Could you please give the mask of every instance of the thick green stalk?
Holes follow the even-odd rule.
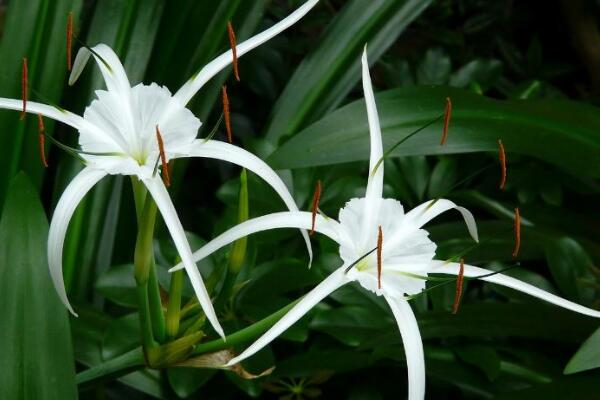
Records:
[[[254,339],[266,331],[290,310],[300,300],[296,300],[276,312],[253,324],[230,335],[223,339],[214,340],[206,343],[202,343],[196,346],[194,352],[195,354],[199,354],[218,351],[227,348],[248,342]]]
[[[166,318],[166,326],[167,338],[171,340],[176,337],[179,329],[181,304],[181,295],[183,283],[183,270],[179,270],[171,274],[171,279],[169,293],[169,299]]]
[[[101,382],[117,378],[131,372],[144,367],[145,363],[144,354],[141,348],[138,347],[115,358],[94,366],[77,374],[76,379],[78,385],[80,389]]]
[[[162,343],[165,338],[165,324],[164,317],[154,262],[153,243],[154,229],[157,211],[157,205],[150,196],[144,195],[145,199],[143,209],[141,213],[138,212],[139,218],[139,222],[138,233],[134,257],[134,264],[135,268],[134,272],[140,298],[140,320],[142,332],[142,336],[145,344],[152,343],[148,339],[149,336]],[[142,191],[134,184],[134,191],[136,199],[136,209]],[[148,327],[147,322],[149,319],[151,332],[147,331]],[[146,300],[141,299],[141,295],[146,295]],[[141,307],[146,303],[149,307]],[[147,311],[149,315],[144,315]]]

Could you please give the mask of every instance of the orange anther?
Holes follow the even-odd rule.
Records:
[[[464,278],[464,259],[460,259],[460,266],[459,273],[457,277],[456,286],[455,296],[452,313],[455,314],[457,313],[460,305],[460,302],[462,294]]]
[[[318,209],[321,196],[322,186],[321,180],[318,180],[316,186],[315,191],[313,196],[312,207],[311,212],[312,210],[312,222],[311,229],[309,234],[312,235],[315,231],[316,217]]]
[[[72,68],[72,50],[73,28],[73,12],[70,12],[67,17],[66,36],[66,46],[67,64],[67,68],[70,72]]]
[[[452,112],[452,103],[450,97],[446,97],[446,103],[444,115],[444,119],[443,132],[441,140],[440,145],[444,145],[446,142],[448,134],[449,126],[450,121]]]
[[[225,123],[227,135],[228,142],[232,144],[232,134],[230,114],[229,101],[227,92],[227,88],[224,84],[222,87],[222,94],[223,112]]]
[[[162,175],[164,183],[168,188],[170,185],[170,174],[169,167],[164,149],[164,143],[158,125],[156,125],[156,135],[159,151],[162,167]]]
[[[520,249],[521,239],[521,234],[520,236],[521,228],[521,219],[520,215],[519,208],[515,208],[514,224],[514,228],[515,242],[513,251],[512,255],[513,257],[517,257]]]
[[[230,21],[229,21],[227,25],[229,40],[232,52],[233,62],[233,69],[235,77],[238,82],[240,81],[239,71],[238,67],[237,48],[235,33],[232,25]]]
[[[499,159],[501,166],[501,179],[499,187],[502,191],[505,187],[507,174],[507,170],[506,159],[505,150],[502,142],[499,138],[498,140],[499,154]]]

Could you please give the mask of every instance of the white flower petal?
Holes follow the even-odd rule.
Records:
[[[248,220],[233,227],[207,243],[193,254],[194,261],[198,262],[221,248],[239,239],[254,233],[273,229],[286,228],[297,228],[310,229],[312,221],[312,214],[308,212],[296,211],[294,212],[285,212],[275,213]],[[334,220],[325,218],[320,215],[316,215],[315,231],[324,234],[339,243],[342,234],[339,229],[339,223]],[[181,263],[170,269],[169,273],[183,268],[183,264]]]
[[[372,86],[367,55],[367,48],[365,46],[362,58],[362,73],[363,87],[368,119],[370,136],[370,157],[369,176],[366,197],[372,196],[382,198],[384,170],[384,166],[382,162],[374,172],[375,167],[379,161],[383,156],[383,148],[381,131],[378,113]]]
[[[301,318],[323,299],[343,285],[348,281],[345,275],[345,265],[331,274],[312,290],[301,299],[296,305],[257,340],[238,356],[229,361],[225,366],[232,366],[248,358],[266,346]]]
[[[34,114],[39,114],[68,125],[78,130],[89,125],[82,117],[76,114],[48,105],[31,101],[27,101],[26,112]],[[22,108],[22,100],[18,99],[0,98],[0,108],[20,111]]]
[[[54,212],[50,225],[48,240],[48,259],[50,274],[55,288],[61,300],[73,315],[77,315],[71,306],[68,300],[64,284],[62,266],[62,254],[65,237],[69,223],[77,206],[92,187],[107,174],[102,171],[89,168],[85,168],[70,182],[60,198]]]
[[[600,318],[600,311],[594,310],[580,305],[545,291],[534,286],[509,276],[498,273],[481,279],[488,282],[501,285],[530,295],[560,307],[576,312],[596,318]],[[430,268],[429,273],[439,273],[457,275],[461,265],[457,263],[449,263],[442,261],[434,261]],[[464,265],[464,277],[476,277],[485,275],[495,272],[470,265]]]
[[[174,97],[183,105],[187,104],[194,95],[201,89],[204,84],[222,70],[232,63],[232,51],[228,50],[206,65],[196,74],[181,87]],[[313,8],[318,2],[318,0],[309,0],[287,17],[278,23],[266,30],[237,45],[237,56],[240,57],[249,51],[269,40],[297,22]]]
[[[467,226],[469,233],[474,240],[478,243],[478,235],[476,223],[472,213],[465,208],[458,206],[452,201],[444,199],[434,199],[426,202],[416,207],[407,213],[406,214],[406,223],[414,226],[420,228],[432,219],[444,212],[453,209],[455,209],[461,213]]]
[[[255,155],[237,146],[220,141],[210,140],[206,141],[199,139],[194,142],[191,146],[187,146],[181,155],[173,154],[173,158],[188,156],[210,158],[231,162],[252,171],[268,183],[277,193],[282,199],[290,211],[298,211],[298,208],[286,185],[271,167]],[[309,254],[309,266],[312,261],[312,250],[310,240],[305,229],[301,231]]]
[[[368,182],[365,197],[366,201],[362,215],[362,238],[361,242],[364,246],[368,238],[372,237],[377,228],[375,221],[379,213],[379,209],[382,197],[384,170],[383,162],[378,167],[375,171],[375,167],[383,155],[383,151],[380,124],[371,81],[367,56],[367,48],[365,47],[362,58],[362,77],[364,94],[368,117],[370,137],[370,162]]]
[[[418,325],[414,314],[410,306],[406,300],[399,298],[394,299],[385,297],[392,310],[399,328],[402,338],[407,363],[408,375],[409,393],[408,400],[422,400],[425,396],[426,377],[425,370],[425,363],[423,345]]]
[[[79,50],[74,61],[73,66],[69,80],[69,85],[73,85],[80,75],[92,54],[100,69],[106,84],[109,91],[113,91],[121,94],[125,94],[129,93],[131,86],[122,64],[118,57],[110,47],[104,44],[98,44],[92,48],[92,52],[87,48],[83,47]]]
[[[214,308],[199,271],[192,258],[192,254],[185,233],[169,195],[160,177],[156,177],[149,179],[143,181],[156,203],[164,221],[172,237],[173,241],[182,260],[199,302],[207,318],[217,333],[224,338],[224,332],[217,318]]]

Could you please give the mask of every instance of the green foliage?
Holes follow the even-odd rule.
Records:
[[[474,211],[482,241],[473,249],[463,225],[448,217],[427,226],[441,259],[465,253],[468,262],[497,270],[518,263],[508,274],[591,308],[600,307],[600,255],[598,211],[600,164],[598,96],[577,35],[567,32],[560,7],[544,8],[544,19],[536,2],[464,0],[324,0],[296,26],[240,59],[241,83],[234,82],[228,69],[217,76],[198,93],[189,107],[203,123],[198,137],[205,137],[217,124],[215,139],[224,140],[219,93],[222,84],[228,84],[235,144],[255,153],[279,171],[301,209],[309,209],[316,180],[323,180],[321,210],[332,217],[348,199],[365,194],[368,129],[360,82],[359,57],[366,43],[386,149],[443,113],[446,96],[454,103],[448,143],[440,147],[442,121],[436,122],[397,147],[385,161],[385,196],[400,199],[407,210],[432,197],[447,197]],[[388,399],[406,391],[404,353],[397,327],[384,300],[353,286],[343,287],[243,366],[255,375],[276,365],[271,375],[248,381],[229,371],[175,367],[147,369],[140,342],[137,288],[132,264],[137,227],[129,180],[108,176],[86,197],[71,222],[64,254],[64,273],[69,295],[81,316],[71,319],[71,345],[68,320],[47,275],[45,240],[48,227],[38,197],[49,212],[81,165],[55,148],[48,148],[50,169],[40,167],[35,117],[19,122],[19,112],[0,112],[0,205],[5,204],[0,230],[1,398],[76,398],[116,398],[222,398],[304,396]],[[66,87],[64,28],[68,12],[74,11],[78,41],[92,45],[103,41],[119,53],[132,84],[156,82],[175,92],[193,73],[229,47],[226,25],[231,19],[239,42],[286,16],[303,0],[277,1],[210,0],[150,1],[10,0],[0,47],[2,96],[20,98],[21,57],[29,58],[30,100],[58,104],[80,114],[104,85],[97,68],[90,64],[74,87]],[[455,288],[448,284],[412,302],[424,340],[429,398],[589,398],[597,391],[600,362],[598,320],[558,309],[508,289],[475,281],[466,284],[460,313],[451,315]],[[234,347],[238,352],[340,263],[337,249],[328,238],[313,236],[314,264],[308,271],[306,251],[296,229],[255,234],[198,263],[229,339],[226,343],[208,330],[185,275],[182,288],[166,270],[180,260],[160,221],[153,245],[160,295],[153,304],[182,317],[170,327],[169,338],[181,338],[189,328],[206,334],[194,350],[199,354]],[[193,250],[240,221],[284,209],[271,188],[254,175],[219,161],[174,162],[174,183],[170,190]],[[520,255],[513,259],[513,208],[519,207],[523,218]],[[504,141],[508,162],[507,189],[499,190],[498,139]],[[47,120],[47,131],[62,141],[76,146],[76,132]],[[162,363],[174,354],[164,347],[151,354]],[[598,4],[589,3],[591,16],[598,14]],[[189,351],[187,342],[176,351]],[[171,302],[180,293],[182,303]]]
[[[75,368],[67,312],[56,294],[47,269],[46,244],[48,232],[48,223],[34,186],[24,173],[19,173],[10,186],[0,222],[0,290],[2,297],[0,304],[0,317],[2,328],[0,332],[0,367],[3,372],[0,381],[0,397],[6,399],[57,399],[78,399],[75,381]]]

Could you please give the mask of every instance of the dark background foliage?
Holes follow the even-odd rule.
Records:
[[[505,0],[323,0],[301,23],[240,59],[241,83],[235,83],[229,70],[219,75],[197,95],[189,107],[204,122],[199,137],[207,136],[220,117],[220,84],[228,83],[235,143],[261,156],[280,171],[302,209],[308,209],[317,178],[325,182],[321,208],[332,216],[350,197],[362,195],[367,174],[366,123],[358,66],[363,45],[368,42],[374,83],[387,147],[444,110],[444,98],[450,94],[456,107],[447,148],[437,146],[442,125],[433,125],[403,145],[386,162],[385,195],[400,199],[407,210],[429,198],[445,195],[473,210],[485,242],[467,255],[469,262],[495,269],[513,265],[512,209],[519,206],[524,219],[522,251],[511,274],[591,308],[599,306],[598,180],[600,173],[599,128],[600,61],[599,2],[582,0],[523,1]],[[241,40],[283,18],[303,1],[106,0],[12,0],[3,4],[0,80],[1,96],[19,98],[21,57],[29,57],[33,100],[55,103],[79,113],[103,84],[95,67],[88,67],[77,86],[66,87],[64,32],[67,13],[74,10],[79,40],[88,44],[107,43],[121,56],[132,83],[156,81],[174,91],[196,70],[228,47],[225,25],[231,19]],[[600,337],[595,320],[550,306],[507,289],[472,281],[468,285],[459,315],[450,315],[455,289],[450,286],[432,291],[413,302],[425,342],[429,399],[593,398],[600,385]],[[199,369],[140,370],[119,378],[79,387],[79,398],[327,398],[374,399],[403,397],[406,392],[405,364],[400,336],[386,304],[355,286],[341,289],[244,366],[255,373],[277,365],[271,376],[246,381],[231,373]],[[132,267],[135,223],[130,184],[124,177],[111,177],[94,189],[79,208],[69,230],[65,254],[65,280],[81,316],[70,321],[78,372],[123,354],[139,345]],[[325,238],[314,238],[315,264],[306,270],[307,254],[296,230],[252,235],[238,282],[248,282],[231,298],[223,300],[219,312],[228,333],[266,316],[304,293],[340,263],[335,246]],[[212,160],[177,161],[172,195],[184,225],[197,245],[237,223],[239,168]],[[1,111],[0,116],[0,205],[5,201],[12,178],[22,169],[28,174],[49,216],[68,181],[81,166],[54,147],[49,152],[50,169],[40,167],[34,117],[20,124],[17,112]],[[429,226],[441,259],[455,255],[471,244],[456,215],[448,215]],[[249,175],[250,215],[257,216],[284,208],[266,184]],[[168,289],[167,269],[177,256],[161,229],[156,244],[160,283]],[[496,139],[505,140],[509,164],[507,189],[498,191],[499,170],[494,166],[464,182],[464,178],[497,162]],[[228,248],[199,265],[207,276],[228,263]],[[75,144],[75,134],[63,126],[47,126],[59,140]],[[223,127],[218,128],[216,139],[225,140]],[[62,362],[72,362],[68,350]]]

